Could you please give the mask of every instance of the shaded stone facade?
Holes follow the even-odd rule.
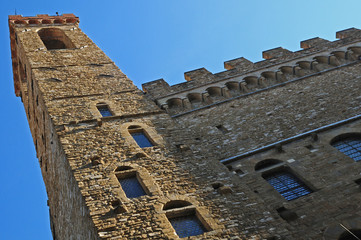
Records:
[[[58,16],[39,15],[35,17],[9,16],[9,21],[15,93],[23,100],[49,199],[51,226],[54,239],[179,239],[179,235],[193,239],[338,239],[361,229],[360,192],[361,163],[336,149],[333,143],[345,139],[361,139],[361,102],[360,78],[361,30],[349,29],[336,33],[339,40],[332,42],[318,38],[301,41],[302,51],[293,52],[279,47],[263,52],[264,61],[254,63],[242,57],[225,62],[226,71],[214,74],[203,68],[185,73],[186,82],[170,87],[163,79],[143,84],[143,93],[119,69],[78,27],[79,19],[72,14]],[[298,181],[308,192],[289,200],[268,181],[276,173]],[[183,219],[193,223],[181,232],[175,222],[182,227]],[[147,141],[147,147],[141,147],[138,137]]]

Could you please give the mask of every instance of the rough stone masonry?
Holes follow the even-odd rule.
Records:
[[[335,240],[356,239],[361,236],[361,185],[361,100],[360,79],[361,31],[353,28],[337,32],[337,40],[332,42],[319,38],[301,41],[301,51],[293,52],[280,47],[263,52],[264,61],[254,63],[242,57],[224,63],[226,71],[214,74],[203,68],[184,73],[186,82],[170,86],[162,79],[143,84],[143,91],[137,89],[127,77],[79,28],[79,18],[72,14],[58,16],[38,15],[33,17],[9,16],[9,23],[15,94],[20,97],[24,105],[37,153],[49,200],[51,227],[54,239],[269,239],[316,239]]]

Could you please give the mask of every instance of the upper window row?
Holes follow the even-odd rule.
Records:
[[[359,135],[348,135],[350,136],[341,135],[331,142],[331,145],[337,149],[341,152],[353,159],[356,162],[361,160],[361,135],[357,134]]]
[[[256,164],[255,169],[257,171],[262,172],[262,176],[274,189],[278,191],[280,195],[284,197],[287,201],[293,200],[302,196],[307,195],[314,191],[308,186],[298,177],[294,173],[290,168],[284,165],[282,161],[274,159],[268,159],[260,162]],[[357,134],[347,134],[345,135],[341,135],[335,138],[331,143],[331,145],[343,153],[351,158],[356,162],[361,160],[361,135]]]

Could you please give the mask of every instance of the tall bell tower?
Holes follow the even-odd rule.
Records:
[[[292,239],[315,239],[335,240],[361,237],[360,179],[361,165],[361,67],[361,30],[352,28],[336,32],[337,41],[314,38],[302,41],[300,50],[295,52],[279,47],[263,52],[264,61],[252,62],[243,57],[224,62],[225,72],[213,73],[202,67],[185,73],[186,82],[170,86],[163,78],[143,84],[143,92],[79,29],[79,18],[72,14],[58,16],[38,15],[33,17],[9,16],[9,22],[15,93],[23,103],[31,131],[47,192],[53,238],[62,240],[107,239],[265,239],[269,240]]]
[[[144,95],[94,43],[78,28],[79,18],[72,14],[64,14],[59,16],[38,15],[34,17],[25,17],[18,15],[9,16],[9,22],[15,94],[20,97],[24,105],[49,199],[51,226],[54,239],[161,239],[194,236],[202,236],[207,239],[233,235],[232,231],[222,232],[224,227],[215,216],[221,214],[218,210],[212,214],[212,210],[202,199],[209,192],[201,190],[210,185],[207,179],[199,179],[194,175],[199,167],[192,167],[197,161],[187,166],[183,162],[190,158],[190,148],[180,142],[165,141],[172,132],[180,134],[181,130],[174,129],[174,124],[169,115],[152,101],[147,99]]]

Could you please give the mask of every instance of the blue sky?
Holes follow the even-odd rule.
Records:
[[[222,62],[242,56],[252,61],[261,61],[262,51],[280,46],[294,51],[299,50],[299,41],[318,36],[330,40],[335,40],[335,32],[344,29],[352,27],[361,28],[360,14],[361,4],[360,0],[338,1],[330,0],[326,1],[306,0],[300,1],[222,0],[185,0],[181,1],[161,0],[125,1],[121,0],[107,1],[73,1],[66,0],[58,1],[8,1],[2,0],[0,4],[0,57],[1,78],[0,97],[2,102],[0,150],[1,154],[0,183],[0,240],[25,239],[36,240],[51,239],[46,193],[34,147],[20,98],[15,98],[13,86],[7,16],[16,12],[24,16],[32,16],[38,14],[73,13],[80,17],[80,27],[120,68],[139,87],[145,82],[163,78],[171,84],[182,82],[184,72],[203,67],[212,72],[224,71]]]

